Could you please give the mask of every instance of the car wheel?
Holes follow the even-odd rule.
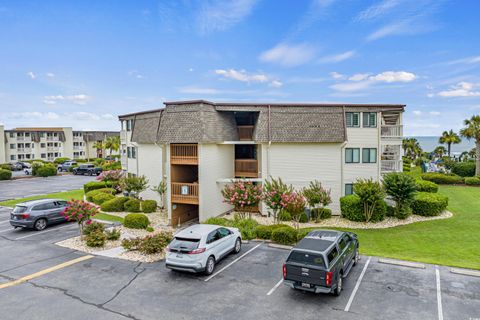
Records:
[[[337,279],[336,288],[333,293],[334,293],[335,296],[340,296],[341,292],[343,288],[343,280],[341,272],[339,275],[338,273]]]
[[[41,231],[45,229],[47,225],[47,220],[43,218],[39,218],[41,219],[36,220],[34,224],[34,228],[38,231]]]
[[[240,238],[236,238],[238,239],[236,240],[233,252],[236,254],[238,254],[241,250],[241,240]]]
[[[207,260],[205,270],[205,274],[207,275],[211,275],[213,272],[215,268],[215,258],[212,256],[210,256]]]
[[[356,248],[354,259],[353,267],[354,266],[356,266],[360,258],[359,255],[359,250],[360,249]]]

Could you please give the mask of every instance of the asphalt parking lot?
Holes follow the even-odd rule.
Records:
[[[4,181],[0,181],[0,201],[39,195],[78,189],[82,188],[85,183],[95,180],[96,177],[86,176],[62,175],[43,178],[29,178]]]
[[[78,230],[76,224],[61,224],[40,232],[11,229],[7,222],[9,209],[0,209],[0,301],[1,319],[141,319],[281,319],[290,318],[313,319],[323,318],[340,319],[480,319],[480,278],[450,273],[450,268],[425,265],[424,270],[380,263],[376,257],[362,257],[360,262],[351,272],[344,284],[344,290],[340,297],[296,291],[281,285],[281,265],[288,254],[287,250],[269,247],[266,243],[254,242],[244,244],[240,254],[229,256],[217,265],[216,272],[211,277],[168,271],[163,262],[145,264],[97,256],[91,256],[58,246],[53,243],[77,234]]]

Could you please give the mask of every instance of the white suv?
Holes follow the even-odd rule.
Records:
[[[208,275],[213,273],[216,263],[231,252],[236,253],[240,252],[241,248],[241,235],[238,229],[213,225],[203,224],[199,224],[187,228],[177,233],[172,241],[167,248],[166,267],[171,269],[192,272],[204,272]]]

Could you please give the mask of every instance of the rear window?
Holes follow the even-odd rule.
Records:
[[[297,251],[292,251],[287,260],[287,262],[294,262],[302,264],[324,267],[325,267],[323,256],[318,254],[309,253]]]
[[[13,211],[13,213],[23,213],[27,211],[27,207],[23,206],[16,206]]]
[[[171,249],[175,249],[185,251],[191,251],[197,249],[199,245],[200,239],[195,239],[185,238],[175,237],[169,246]]]

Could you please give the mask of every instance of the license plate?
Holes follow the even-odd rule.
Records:
[[[305,288],[310,288],[310,284],[306,283],[302,283],[301,286]]]

